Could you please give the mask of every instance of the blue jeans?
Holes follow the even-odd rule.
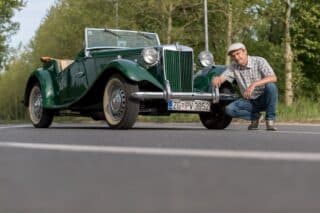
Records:
[[[247,120],[257,120],[260,116],[260,112],[265,110],[266,114],[266,120],[275,120],[276,116],[276,108],[278,96],[277,86],[273,83],[267,83],[264,90],[263,94],[258,97],[258,98],[250,100],[243,99],[239,99],[233,102],[226,106],[225,110],[228,115],[232,117],[239,118]]]

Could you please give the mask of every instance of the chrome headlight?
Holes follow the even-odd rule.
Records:
[[[152,48],[145,48],[142,52],[141,54],[145,63],[149,66],[152,66],[156,64],[157,62],[158,64],[159,58],[159,53],[156,49]]]
[[[215,64],[214,59],[214,58],[211,52],[207,51],[204,51],[200,52],[198,56],[198,60],[201,66],[205,67],[212,66]]]

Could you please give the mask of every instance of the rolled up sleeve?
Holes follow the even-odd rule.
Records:
[[[223,77],[229,82],[232,83],[234,81],[235,77],[234,72],[233,72],[231,67],[230,66],[220,75]]]
[[[259,65],[259,69],[262,74],[264,77],[271,76],[275,75],[275,74],[272,68],[269,63],[268,63],[266,59],[262,58],[261,58]]]

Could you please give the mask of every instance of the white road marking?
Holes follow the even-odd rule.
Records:
[[[0,126],[0,130],[3,129],[19,128],[29,127],[33,126],[31,125],[11,125],[7,126]]]
[[[320,135],[320,132],[303,131],[283,131],[279,130],[281,131],[276,131],[272,133],[278,133],[293,134],[297,134],[312,135]]]
[[[38,150],[57,151],[80,152],[90,152],[101,153],[122,154],[146,155],[163,156],[174,156],[193,157],[216,158],[239,159],[266,160],[291,161],[314,162],[320,162],[320,152],[286,152],[264,151],[242,150],[217,150],[213,149],[209,150],[201,149],[189,149],[167,148],[159,148],[137,147],[126,147],[106,146],[84,145],[74,145],[52,144],[27,143],[17,142],[0,142],[0,147],[13,148],[27,149]]]

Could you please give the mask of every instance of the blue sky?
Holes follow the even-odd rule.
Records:
[[[17,47],[20,42],[24,45],[26,45],[34,35],[35,32],[38,28],[42,20],[45,16],[49,8],[54,4],[55,0],[27,0],[27,5],[21,11],[17,11],[14,17],[13,16],[13,20],[19,22],[20,24],[20,29],[17,34],[16,34],[11,38],[11,42],[9,43],[11,47]]]

